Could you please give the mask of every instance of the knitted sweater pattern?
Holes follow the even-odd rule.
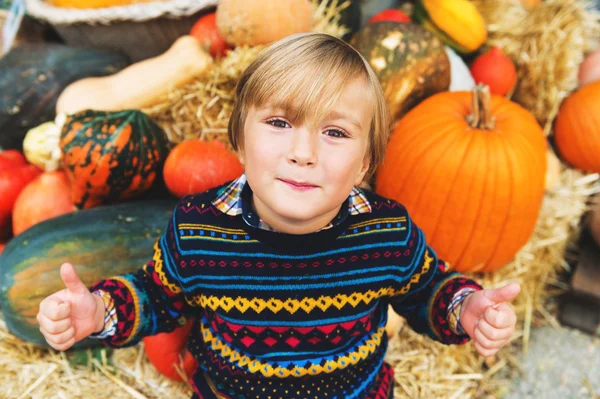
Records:
[[[198,366],[190,380],[198,398],[276,399],[281,398],[313,399],[330,398],[388,399],[392,395],[393,371],[384,361],[388,340],[385,330],[389,303],[417,331],[445,344],[459,344],[468,341],[468,336],[455,334],[448,325],[448,305],[456,292],[467,287],[482,289],[476,282],[450,270],[426,243],[423,232],[414,224],[405,208],[398,202],[364,191],[372,209],[371,213],[350,215],[334,227],[311,234],[295,235],[253,228],[244,222],[241,216],[231,216],[220,211],[210,202],[224,190],[224,186],[183,198],[176,207],[164,233],[155,245],[153,258],[136,273],[117,276],[96,283],[89,290],[101,290],[110,294],[116,310],[116,333],[101,340],[106,346],[117,347],[135,345],[142,337],[170,331],[187,322],[193,322],[187,349],[198,359]]]

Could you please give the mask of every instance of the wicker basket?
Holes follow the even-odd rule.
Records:
[[[99,48],[107,48],[121,51],[129,56],[132,63],[158,55],[166,51],[177,38],[188,33],[193,25],[200,16],[216,6],[219,0],[172,0],[97,9],[75,9],[55,7],[41,0],[26,0],[27,13],[33,17],[46,21],[52,25],[67,44]]]

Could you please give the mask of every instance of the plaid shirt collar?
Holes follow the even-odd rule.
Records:
[[[239,178],[233,181],[218,192],[218,195],[212,202],[215,207],[224,213],[231,216],[236,216],[241,214],[246,223],[250,226],[267,230],[274,231],[269,225],[260,219],[249,205],[252,192],[247,182],[246,175],[242,174]],[[370,213],[372,209],[368,200],[362,191],[354,186],[348,198],[346,207],[342,206],[338,214],[329,225],[326,226],[321,230],[333,227],[343,221],[349,215],[356,215],[364,213]]]

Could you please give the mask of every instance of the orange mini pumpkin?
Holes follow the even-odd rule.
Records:
[[[76,210],[71,197],[70,184],[66,173],[63,169],[58,171],[44,172],[26,186],[21,192],[14,205],[12,218],[13,228],[13,233],[15,236],[32,226],[41,222]]]
[[[600,173],[600,120],[598,116],[600,112],[600,80],[586,85],[566,98],[561,105],[554,125],[554,135],[559,154],[565,161],[574,167],[589,172]]]
[[[421,103],[400,120],[389,142],[385,159],[376,176],[376,190],[379,194],[396,200],[406,206],[416,224],[425,232],[428,242],[442,259],[446,260],[458,271],[490,271],[503,267],[528,240],[534,228],[541,206],[545,185],[547,143],[542,130],[533,116],[522,107],[500,96],[491,96],[487,87],[477,86],[473,92],[447,92],[436,94]]]
[[[203,16],[193,25],[189,35],[196,37],[202,44],[205,51],[210,53],[213,58],[222,58],[230,48],[218,30],[216,24],[216,13],[212,12]]]
[[[163,170],[164,181],[167,187],[172,194],[180,198],[186,195],[204,191],[239,177],[243,173],[244,169],[236,155],[227,149],[224,144],[216,140],[212,142],[207,142],[196,139],[181,142],[171,151],[166,160]]]
[[[497,47],[492,47],[489,51],[481,55],[475,59],[470,68],[471,73],[476,83],[480,84],[488,85],[492,94],[495,94],[504,96],[511,92],[517,82],[517,73],[516,68],[513,62],[509,57],[505,55],[501,48]]]
[[[187,350],[186,345],[193,322],[189,321],[185,326],[177,327],[174,331],[167,333],[160,333],[153,336],[148,336],[143,338],[144,348],[149,360],[159,372],[170,379],[178,381],[183,381],[181,374],[177,371],[176,366],[187,376],[191,376],[197,366],[197,362],[191,353]]]

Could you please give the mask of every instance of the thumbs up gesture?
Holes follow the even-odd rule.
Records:
[[[514,299],[520,293],[520,284],[512,283],[498,289],[488,289],[475,292],[466,297],[463,303],[460,317],[461,325],[473,340],[475,347],[479,354],[485,357],[493,355],[508,342],[515,330],[516,318],[514,310],[508,303]]]
[[[39,323],[41,332],[50,346],[58,350],[66,350],[78,341],[103,328],[105,308],[103,301],[98,295],[92,294],[80,279],[71,264],[66,263],[61,266],[60,273],[61,278],[66,288],[47,297],[41,302],[37,319]]]

